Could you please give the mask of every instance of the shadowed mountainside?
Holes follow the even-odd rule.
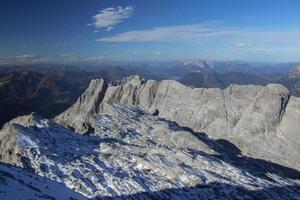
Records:
[[[104,197],[104,199],[118,200],[125,199],[143,199],[148,200],[171,199],[187,199],[194,200],[205,199],[209,200],[222,199],[236,199],[259,200],[270,200],[283,199],[290,200],[294,199],[295,200],[299,197],[292,195],[300,190],[300,186],[273,187],[252,191],[246,189],[235,185],[215,183],[205,185],[199,185],[192,187],[176,188],[172,188],[159,191],[148,192],[144,192],[128,195],[123,195],[111,197]]]

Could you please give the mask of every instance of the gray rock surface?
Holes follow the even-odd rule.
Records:
[[[239,147],[245,154],[283,164],[300,170],[299,130],[299,99],[295,97],[290,97],[289,91],[283,86],[276,84],[268,84],[266,87],[249,85],[245,86],[235,85],[231,85],[223,90],[215,88],[208,89],[187,87],[173,80],[156,81],[143,79],[137,76],[131,76],[121,81],[112,83],[107,85],[101,80],[92,81],[91,85],[73,106],[60,115],[55,118],[55,121],[66,127],[72,127],[78,132],[84,133],[95,127],[92,120],[95,113],[106,113],[109,106],[114,103],[118,103],[128,105],[137,105],[141,106],[151,113],[157,113],[161,116],[173,121],[177,122],[180,126],[192,128],[194,131],[207,133],[210,137],[228,139]]]
[[[41,190],[40,193],[47,194],[51,191],[56,199],[67,199],[68,189],[64,194],[62,189],[67,187],[81,194],[87,198],[104,199],[204,199],[279,199],[300,199],[300,172],[263,160],[253,158],[243,155],[235,145],[226,140],[215,140],[210,138],[204,133],[197,133],[188,128],[179,127],[176,123],[159,116],[155,116],[138,106],[127,106],[116,104],[105,106],[107,114],[95,115],[88,120],[93,121],[94,130],[88,134],[83,135],[61,126],[49,120],[33,115],[22,117],[7,125],[14,131],[14,145],[19,149],[15,163],[27,170],[18,170],[18,180],[24,180],[25,184],[17,185],[16,189],[32,186]],[[3,193],[13,195],[14,188],[10,182],[7,186],[1,182],[3,176],[0,176],[0,197]],[[57,185],[63,186],[53,193],[53,188],[49,183],[50,178]],[[7,135],[7,129],[0,130],[0,135]],[[29,191],[29,195],[23,197],[35,195],[38,191]],[[0,163],[0,175],[3,170]],[[4,169],[9,174],[15,173]],[[2,199],[19,199],[3,197]],[[14,183],[15,179],[9,181]],[[0,152],[1,155],[6,152]]]
[[[75,104],[74,104],[68,109],[60,115],[56,117],[56,121],[58,121],[63,125],[67,127],[72,128],[79,132],[84,133],[90,131],[92,121],[91,123],[90,119],[92,115],[93,117],[97,112],[98,114],[99,109],[98,109],[101,103],[107,88],[107,85],[102,78],[97,80],[92,80],[89,86],[85,92],[80,96]]]
[[[18,163],[18,157],[16,156],[21,150],[17,144],[16,137],[17,139],[17,134],[13,125],[14,124],[16,123],[26,127],[32,126],[36,125],[36,121],[34,119],[35,117],[33,113],[25,116],[21,116],[17,117],[10,121],[5,124],[1,130],[0,135],[0,161],[7,163],[11,163],[13,164]]]

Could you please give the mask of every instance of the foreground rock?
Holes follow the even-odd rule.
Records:
[[[130,107],[115,104],[106,107],[106,115],[93,115],[93,131],[83,135],[62,127],[49,120],[33,115],[21,117],[6,125],[4,129],[0,131],[0,146],[2,150],[8,138],[13,141],[12,148],[19,151],[11,151],[12,163],[22,167],[34,173],[62,183],[67,187],[74,190],[88,198],[151,199],[218,199],[222,198],[233,199],[243,198],[248,199],[295,199],[300,198],[299,188],[300,180],[300,173],[295,170],[262,160],[244,156],[236,146],[226,140],[217,140],[209,139],[205,133],[199,133],[179,126],[174,122],[155,116],[139,107]],[[8,153],[4,150],[1,155]]]
[[[167,80],[158,82],[153,80],[146,80],[137,76],[133,76],[118,82],[113,82],[108,85],[101,80],[94,80],[86,91],[75,104],[60,115],[55,118],[56,122],[66,127],[71,127],[78,132],[85,133],[93,130],[96,126],[93,118],[95,114],[106,113],[111,104],[118,103],[129,105],[140,105],[148,111],[176,122],[181,126],[188,127],[198,132],[205,132],[211,137],[218,139],[228,139],[240,148],[244,154],[268,160],[298,169],[300,169],[300,102],[299,98],[294,97],[290,97],[289,91],[285,87],[275,84],[270,84],[264,87],[251,85],[245,86],[231,85],[223,90],[215,88],[209,89],[187,87],[175,81]]]

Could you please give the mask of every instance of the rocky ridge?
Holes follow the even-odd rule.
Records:
[[[115,103],[130,105],[139,105],[151,113],[155,113],[162,117],[176,122],[181,126],[190,128],[197,132],[205,132],[211,137],[217,139],[227,139],[232,142],[240,148],[242,152],[248,155],[268,160],[298,169],[300,169],[299,161],[300,147],[300,135],[298,131],[300,128],[299,122],[300,116],[300,99],[292,96],[286,88],[277,84],[269,84],[266,86],[257,86],[249,85],[245,86],[231,85],[223,90],[215,88],[208,89],[187,87],[175,81],[169,80],[158,81],[150,80],[146,80],[137,76],[132,76],[121,81],[107,84],[102,80],[94,80],[85,92],[74,105],[55,118],[56,122],[66,127],[72,127],[76,132],[85,133],[95,128],[94,114],[105,114],[111,105]]]
[[[211,139],[206,133],[196,132],[189,128],[181,127],[177,123],[153,114],[138,106],[128,106],[117,104],[105,105],[105,114],[95,114],[88,119],[93,122],[87,134],[80,134],[34,114],[17,118],[4,126],[0,133],[0,148],[5,147],[8,140],[15,141],[10,146],[19,151],[9,151],[13,158],[10,162],[38,175],[61,183],[88,198],[103,199],[211,199],[255,199],[259,198],[268,199],[299,199],[300,172],[264,160],[252,158],[244,155],[235,145],[224,139]],[[92,107],[92,111],[97,111],[97,107]],[[0,151],[1,155],[8,153]],[[3,191],[7,193],[8,187]]]

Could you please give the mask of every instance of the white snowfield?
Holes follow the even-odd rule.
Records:
[[[94,115],[93,120],[94,127],[90,127],[88,134],[81,134],[61,126],[49,120],[33,115],[20,117],[5,126],[0,132],[0,143],[1,157],[7,154],[5,161],[33,171],[34,175],[26,172],[20,175],[18,179],[26,182],[27,189],[23,191],[29,196],[13,196],[13,199],[47,199],[43,197],[33,196],[37,193],[31,186],[38,187],[44,194],[60,199],[79,193],[87,198],[138,199],[276,199],[300,199],[300,172],[263,160],[244,156],[235,145],[224,139],[215,140],[208,137],[205,133],[195,132],[188,128],[181,127],[174,122],[155,116],[138,106],[128,106],[116,104],[106,106],[106,115]],[[20,183],[13,180],[8,182],[0,176],[0,199],[10,199],[13,190],[12,186]],[[14,173],[5,166],[0,165],[0,172]],[[82,196],[74,196],[73,199],[82,199]],[[29,176],[34,177],[32,181],[27,180]],[[58,187],[64,185],[69,189]],[[19,172],[20,168],[12,168]],[[7,140],[12,145],[7,145]]]

